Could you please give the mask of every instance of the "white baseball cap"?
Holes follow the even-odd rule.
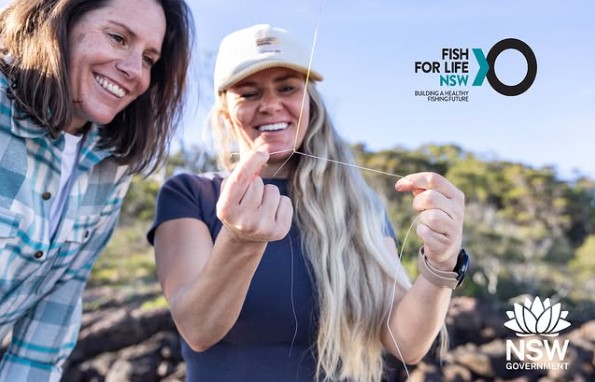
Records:
[[[216,94],[227,89],[242,80],[262,70],[277,67],[289,68],[307,75],[309,68],[309,55],[296,40],[291,37],[285,29],[276,28],[266,24],[258,24],[247,28],[235,31],[223,38],[220,45],[215,65],[214,80],[214,88]],[[323,76],[310,68],[309,80],[321,81]]]

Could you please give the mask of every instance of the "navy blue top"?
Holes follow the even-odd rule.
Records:
[[[205,381],[209,382],[248,381],[268,382],[313,381],[316,367],[314,354],[317,329],[317,313],[313,281],[310,276],[307,260],[302,252],[300,234],[293,223],[289,235],[279,241],[269,242],[252,280],[243,306],[237,321],[229,332],[220,342],[203,352],[194,352],[182,338],[182,352],[187,365],[187,381]],[[147,236],[152,245],[156,226],[168,220],[182,218],[196,218],[206,223],[214,241],[223,225],[216,215],[216,203],[219,197],[223,174],[219,173],[198,174],[178,174],[166,182],[159,194],[154,223]],[[282,195],[287,195],[287,180],[267,179],[265,183],[277,185]]]

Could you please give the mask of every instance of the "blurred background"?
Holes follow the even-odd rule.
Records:
[[[85,295],[85,314],[78,345],[65,368],[64,381],[182,381],[186,374],[179,350],[179,340],[156,279],[152,250],[144,236],[153,219],[156,197],[162,182],[177,171],[201,172],[216,169],[204,120],[213,101],[212,76],[214,60],[220,39],[234,30],[258,23],[268,23],[290,30],[313,55],[313,66],[326,77],[320,87],[335,125],[355,149],[359,165],[399,175],[430,170],[444,175],[466,193],[465,246],[472,257],[472,268],[463,286],[455,291],[447,322],[451,338],[451,351],[441,363],[433,350],[419,365],[408,367],[414,381],[595,381],[595,156],[592,148],[595,137],[595,80],[591,74],[595,57],[593,46],[595,6],[591,1],[517,1],[481,2],[448,0],[434,2],[330,0],[282,1],[190,0],[197,30],[187,110],[167,164],[158,175],[134,180],[124,206],[117,231],[95,267]],[[566,356],[567,370],[507,370],[505,341],[517,338],[504,324],[513,305],[538,296],[561,304],[571,325],[557,339],[570,339]],[[526,42],[534,52],[538,66],[536,80],[527,92],[513,97],[501,96],[487,82],[477,87],[470,86],[479,67],[470,49],[479,48],[486,54],[500,40],[512,37]],[[469,48],[469,86],[441,87],[438,74],[414,73],[415,61],[442,61],[442,48]],[[393,177],[363,172],[385,201],[393,224],[402,239],[414,219],[410,195],[396,195]],[[524,57],[514,50],[506,50],[497,58],[495,70],[499,79],[509,86],[521,82],[528,68]],[[431,102],[414,91],[457,90],[468,91],[468,102]],[[402,261],[412,277],[417,277],[416,254],[420,241],[412,234],[406,244]]]

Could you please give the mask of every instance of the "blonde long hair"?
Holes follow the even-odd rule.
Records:
[[[319,326],[317,340],[317,377],[332,381],[347,380],[357,382],[381,381],[384,369],[384,348],[380,338],[388,316],[391,303],[393,279],[398,268],[397,282],[404,288],[410,288],[410,282],[396,256],[390,256],[384,245],[387,233],[385,209],[377,196],[366,183],[357,169],[318,159],[294,154],[289,180],[289,193],[294,205],[294,217],[303,239],[302,245],[310,263],[316,287],[319,310]],[[331,122],[315,85],[311,83],[307,86],[310,100],[310,118],[309,125],[300,152],[346,163],[355,163],[350,148],[338,135]],[[211,126],[218,145],[219,163],[229,170],[233,165],[231,154],[235,148],[232,127],[226,126],[224,94],[220,96],[211,114]]]

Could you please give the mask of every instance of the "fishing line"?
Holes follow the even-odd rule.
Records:
[[[298,327],[299,327],[297,315],[295,307],[294,298],[294,260],[293,243],[291,237],[291,231],[287,234],[289,241],[291,258],[290,259],[291,268],[290,281],[290,293],[292,312],[294,320],[295,326],[293,337],[291,342],[288,356],[291,357],[292,350],[298,333]]]
[[[286,149],[284,150],[276,151],[269,154],[270,155],[291,151],[292,153],[281,165],[271,177],[274,178],[279,172],[287,163],[291,158],[293,154],[295,154],[311,158],[328,162],[340,165],[343,165],[367,171],[389,176],[397,178],[403,178],[404,176],[371,168],[362,166],[352,163],[344,162],[328,158],[313,155],[298,151],[294,149]]]
[[[361,166],[355,164],[343,162],[327,158],[316,156],[311,154],[307,154],[299,151],[294,151],[294,153],[300,155],[337,164],[343,165],[360,169],[381,174],[398,178],[402,178],[404,176],[370,168]]]
[[[390,306],[389,310],[389,314],[387,318],[386,325],[392,340],[403,363],[404,368],[407,376],[407,380],[410,380],[411,377],[408,369],[403,359],[404,359],[390,325],[391,315],[394,305],[397,284],[397,280],[399,272],[399,267],[401,267],[402,258],[404,249],[410,233],[413,227],[421,215],[417,215],[407,231],[400,249],[399,256],[398,255],[399,261],[397,265],[395,276],[393,283]]]
[[[308,94],[306,90],[308,85],[310,82],[310,77],[313,58],[318,37],[318,33],[322,11],[322,5],[325,0],[321,0],[321,3],[318,15],[316,28],[315,28],[312,45],[309,58],[308,69],[306,75],[305,83],[304,92],[301,105],[296,134],[293,147],[293,151],[296,152],[297,143],[299,135],[298,135],[301,124],[305,102]]]

